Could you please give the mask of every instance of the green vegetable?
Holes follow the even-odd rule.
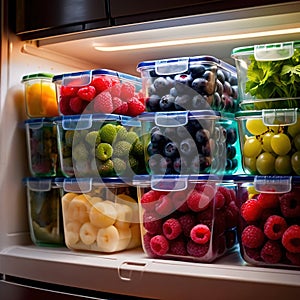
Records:
[[[247,80],[245,89],[245,93],[249,93],[253,96],[259,99],[276,98],[289,98],[300,97],[300,50],[295,48],[293,57],[288,59],[276,61],[256,61],[253,55],[250,56],[250,64],[247,71]]]

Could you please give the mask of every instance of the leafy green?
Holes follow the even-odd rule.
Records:
[[[247,80],[245,88],[245,92],[250,94],[258,99],[277,98],[287,98],[300,97],[300,50],[295,49],[292,57],[288,59],[277,61],[259,61],[255,60],[254,55],[250,55],[250,64],[247,71]]]

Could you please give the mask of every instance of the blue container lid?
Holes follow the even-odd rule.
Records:
[[[53,188],[57,188],[57,185],[55,184],[55,180],[59,180],[59,178],[47,177],[24,177],[22,181],[25,186],[32,191],[36,191],[39,192],[43,191],[44,192],[49,191]]]

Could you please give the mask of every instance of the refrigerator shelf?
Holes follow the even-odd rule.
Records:
[[[246,264],[236,252],[220,259],[213,263],[199,263],[154,259],[148,258],[140,248],[119,253],[109,254],[87,253],[71,251],[64,248],[44,248],[33,246],[13,246],[2,250],[0,257],[1,273],[5,276],[11,276],[72,287],[80,287],[87,290],[94,290],[104,292],[109,292],[140,297],[148,297],[156,299],[198,299],[206,296],[212,299],[254,299],[262,299],[266,297],[276,299],[287,297],[291,300],[300,298],[300,270],[254,267]]]

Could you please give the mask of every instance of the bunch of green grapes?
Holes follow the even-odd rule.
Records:
[[[295,174],[300,175],[300,118],[295,124],[288,126],[276,125],[278,126],[267,126],[264,124],[262,119],[250,119],[245,122],[246,131],[250,134],[245,136],[242,148],[244,169],[248,172],[252,174],[268,175],[273,174],[286,175]]]

